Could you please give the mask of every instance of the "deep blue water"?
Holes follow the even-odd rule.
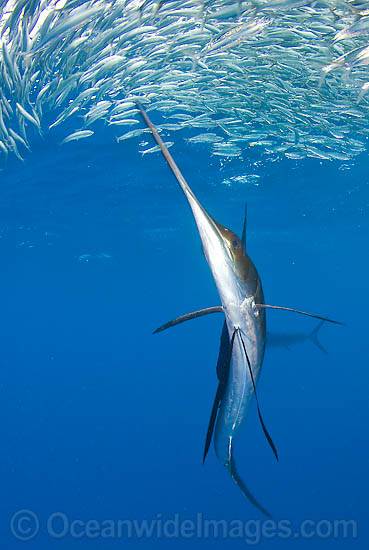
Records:
[[[3,549],[120,548],[245,547],[245,540],[262,548],[368,548],[369,437],[368,432],[368,278],[369,180],[365,153],[346,170],[339,170],[340,163],[321,163],[316,160],[268,162],[253,150],[241,160],[222,163],[203,146],[189,146],[176,134],[171,151],[204,207],[222,224],[240,233],[245,201],[248,205],[248,250],[259,270],[267,302],[304,309],[344,321],[345,327],[324,324],[318,338],[328,353],[321,352],[308,337],[318,321],[285,312],[267,312],[267,325],[272,336],[298,334],[304,341],[267,349],[258,391],[265,421],[281,455],[277,464],[264,438],[254,405],[235,445],[238,468],[255,496],[272,512],[273,521],[289,520],[297,532],[305,519],[319,525],[316,537],[257,535],[265,518],[243,497],[211,449],[206,465],[202,465],[203,444],[217,383],[215,369],[222,323],[222,316],[203,317],[153,337],[151,330],[179,314],[220,303],[188,205],[160,154],[139,155],[139,139],[116,144],[111,131],[102,126],[90,140],[58,146],[68,128],[39,140],[25,162],[10,160],[0,182],[1,317],[0,389],[1,493],[0,525]],[[174,521],[164,535],[144,536],[85,534],[87,521],[124,521]],[[247,537],[176,534],[176,522],[217,520],[249,522]],[[11,518],[25,509],[37,515],[40,525],[38,536],[25,543],[11,530]],[[355,537],[329,534],[335,520],[356,521]],[[255,174],[260,178],[228,185],[223,180]],[[58,515],[48,532],[47,520],[59,511],[75,532]],[[33,524],[26,519],[20,525],[25,539]]]

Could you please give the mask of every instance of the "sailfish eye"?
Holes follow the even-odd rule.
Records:
[[[239,241],[235,239],[235,240],[232,241],[232,245],[234,248],[238,248],[239,244]]]

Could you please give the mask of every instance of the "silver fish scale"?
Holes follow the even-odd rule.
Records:
[[[365,150],[369,109],[369,4],[350,0],[323,0],[318,3],[307,0],[258,0],[254,1],[208,0],[31,0],[4,0],[0,7],[0,159],[13,152],[20,158],[27,153],[34,132],[46,132],[41,115],[58,107],[51,129],[73,118],[77,124],[83,121],[91,127],[100,119],[114,123],[119,141],[123,141],[121,127],[126,136],[138,136],[133,113],[128,117],[116,115],[139,99],[148,109],[150,105],[177,121],[169,126],[171,132],[191,127],[190,147],[203,143],[216,155],[232,157],[245,155],[252,146],[268,155],[283,156],[296,161],[307,156],[327,160],[350,159]],[[88,136],[83,125],[74,133],[78,136]]]

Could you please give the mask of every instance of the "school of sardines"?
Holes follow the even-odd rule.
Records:
[[[12,154],[22,159],[29,148],[35,132],[43,133],[69,120],[77,128],[62,141],[67,142],[92,136],[97,120],[111,125],[118,142],[147,133],[134,103],[138,98],[148,111],[155,110],[161,113],[158,129],[164,138],[173,131],[186,129],[189,143],[207,143],[213,154],[228,157],[242,156],[251,147],[259,148],[263,154],[298,159],[308,156],[320,159],[346,161],[366,149],[369,109],[369,1],[355,0],[183,0],[0,0],[0,159]],[[45,114],[54,118],[50,125],[44,124]],[[143,153],[153,152],[157,148],[149,147]]]

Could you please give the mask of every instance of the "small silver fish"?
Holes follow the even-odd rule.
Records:
[[[95,132],[91,130],[79,130],[69,135],[65,138],[62,140],[61,144],[64,144],[72,141],[76,141],[82,139],[92,136]]]

